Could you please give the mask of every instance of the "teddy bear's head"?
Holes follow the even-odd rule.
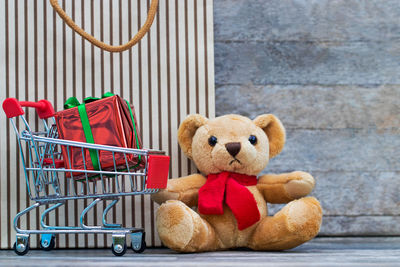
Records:
[[[178,141],[184,153],[193,160],[197,167],[203,174],[218,173],[225,171],[240,173],[250,175],[256,175],[262,171],[268,163],[269,159],[280,153],[283,148],[285,141],[285,130],[278,118],[271,114],[260,115],[253,120],[247,118],[239,115],[227,115],[218,117],[214,119],[208,119],[200,115],[196,114],[187,117],[181,124],[178,131]]]

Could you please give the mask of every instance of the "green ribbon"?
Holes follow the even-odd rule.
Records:
[[[82,104],[78,106],[78,110],[82,124],[83,129],[87,144],[88,143],[90,143],[95,144],[94,139],[90,125],[88,116],[86,110],[85,104]],[[89,149],[90,156],[93,166],[94,170],[99,170],[99,160],[97,152],[95,149]]]
[[[89,97],[84,98],[84,103],[81,104],[77,98],[76,97],[72,97],[68,98],[66,102],[64,104],[64,109],[68,109],[76,107],[80,105],[83,105],[94,101],[109,97],[116,95],[110,92],[107,92],[103,94],[101,98],[89,96]]]
[[[103,94],[101,98],[91,97],[87,97],[84,99],[84,103],[81,104],[76,97],[71,97],[65,102],[64,107],[66,109],[75,108],[73,107],[78,107],[78,111],[80,116],[81,121],[85,137],[87,143],[95,144],[89,120],[86,109],[85,104],[98,100],[116,95],[110,92],[106,92],[108,93]],[[99,170],[100,168],[98,155],[96,149],[89,149],[90,156],[93,166],[94,170]],[[139,149],[139,141],[137,133],[134,119],[132,110],[128,101],[124,100],[127,104],[130,114],[133,126],[135,137],[136,145]],[[136,168],[141,162],[141,154],[138,157],[138,163],[132,168]]]
[[[79,106],[80,104],[80,103],[76,97],[72,97],[68,98],[66,102],[64,104],[64,109],[68,109]]]

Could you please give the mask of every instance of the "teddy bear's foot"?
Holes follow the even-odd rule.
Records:
[[[249,247],[256,250],[283,250],[293,248],[315,237],[319,231],[322,220],[322,210],[319,201],[312,197],[306,197],[288,203],[283,209],[273,216],[264,218],[257,227],[250,242]]]
[[[161,241],[168,247],[177,251],[184,252],[195,252],[213,250],[218,248],[218,241],[214,230],[211,225],[200,217],[196,212],[191,209],[182,202],[177,200],[170,200],[161,205],[157,212],[157,216],[156,220],[157,228]]]

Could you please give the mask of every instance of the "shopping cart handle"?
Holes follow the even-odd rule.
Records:
[[[165,189],[167,185],[169,169],[170,162],[170,158],[169,156],[161,155],[149,155],[148,158],[148,168],[147,173],[148,177],[146,182],[147,184],[147,188],[154,189]]]
[[[51,117],[53,117],[55,113],[54,109],[52,105],[49,101],[45,100],[41,100],[37,102],[23,101],[18,101],[17,99],[13,98],[8,98],[6,99],[5,99],[2,106],[5,113],[8,118],[11,118],[25,114],[22,108],[23,107],[31,107],[35,108],[39,117],[39,118],[44,119]]]

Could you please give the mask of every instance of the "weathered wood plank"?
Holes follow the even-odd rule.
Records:
[[[272,113],[278,116],[286,128],[327,128],[331,129],[344,128],[364,128],[371,127],[379,130],[397,128],[400,133],[400,94],[400,85],[385,85],[368,87],[350,86],[306,86],[290,85],[286,86],[274,85],[259,86],[249,84],[245,85],[222,85],[216,88],[216,112],[218,116],[230,113],[240,114],[253,118],[262,113]]]
[[[313,194],[320,200],[324,210],[324,214],[329,215],[346,215],[350,216],[363,215],[385,216],[392,215],[400,216],[400,172],[321,172],[323,173],[315,172],[317,183]]]
[[[358,171],[367,172],[400,171],[400,139],[397,132],[391,130],[379,131],[372,129],[347,129],[327,130],[289,129],[287,132],[287,137],[286,144],[281,154],[271,160],[266,169],[267,172],[278,172],[294,170],[319,171],[325,172],[334,171]]]
[[[363,249],[378,250],[376,251],[389,249],[391,250],[396,249],[400,249],[400,237],[317,237],[311,241],[304,244],[302,248],[310,247],[324,249],[330,249],[351,250]]]
[[[35,250],[23,257],[16,256],[13,251],[7,250],[0,251],[0,266],[25,266],[28,261],[30,266],[41,266],[45,265],[54,266],[130,266],[134,265],[143,266],[265,266],[379,266],[398,266],[400,254],[399,238],[316,238],[294,249],[282,252],[263,252],[247,250],[236,250],[200,253],[177,253],[169,249],[147,249],[143,254],[136,254],[129,251],[122,257],[112,257],[110,250],[100,249],[60,250],[56,249],[50,252]]]
[[[400,189],[400,172],[340,172],[336,171],[328,172],[320,172],[316,171],[312,173],[316,180],[316,186],[311,194],[317,198],[321,203],[323,209],[324,215],[331,216],[400,216],[400,194],[398,193]],[[283,205],[270,205],[270,213],[274,214],[281,209]]]
[[[215,36],[216,41],[225,40],[271,40],[320,41],[349,41],[370,40],[377,41],[400,38],[400,26],[398,22],[400,10],[400,2],[395,0],[387,0],[383,2],[379,0],[360,1],[356,0],[321,0],[317,1],[303,0],[255,0],[251,1],[245,0],[219,0],[214,2]]]
[[[398,236],[400,232],[400,216],[331,216],[324,216],[322,225],[320,235],[335,236]]]
[[[215,79],[217,84],[246,84],[251,83],[259,85],[272,84],[341,84],[360,84],[364,85],[387,84],[400,84],[400,41],[383,41],[381,42],[321,43],[305,42],[215,42]]]

